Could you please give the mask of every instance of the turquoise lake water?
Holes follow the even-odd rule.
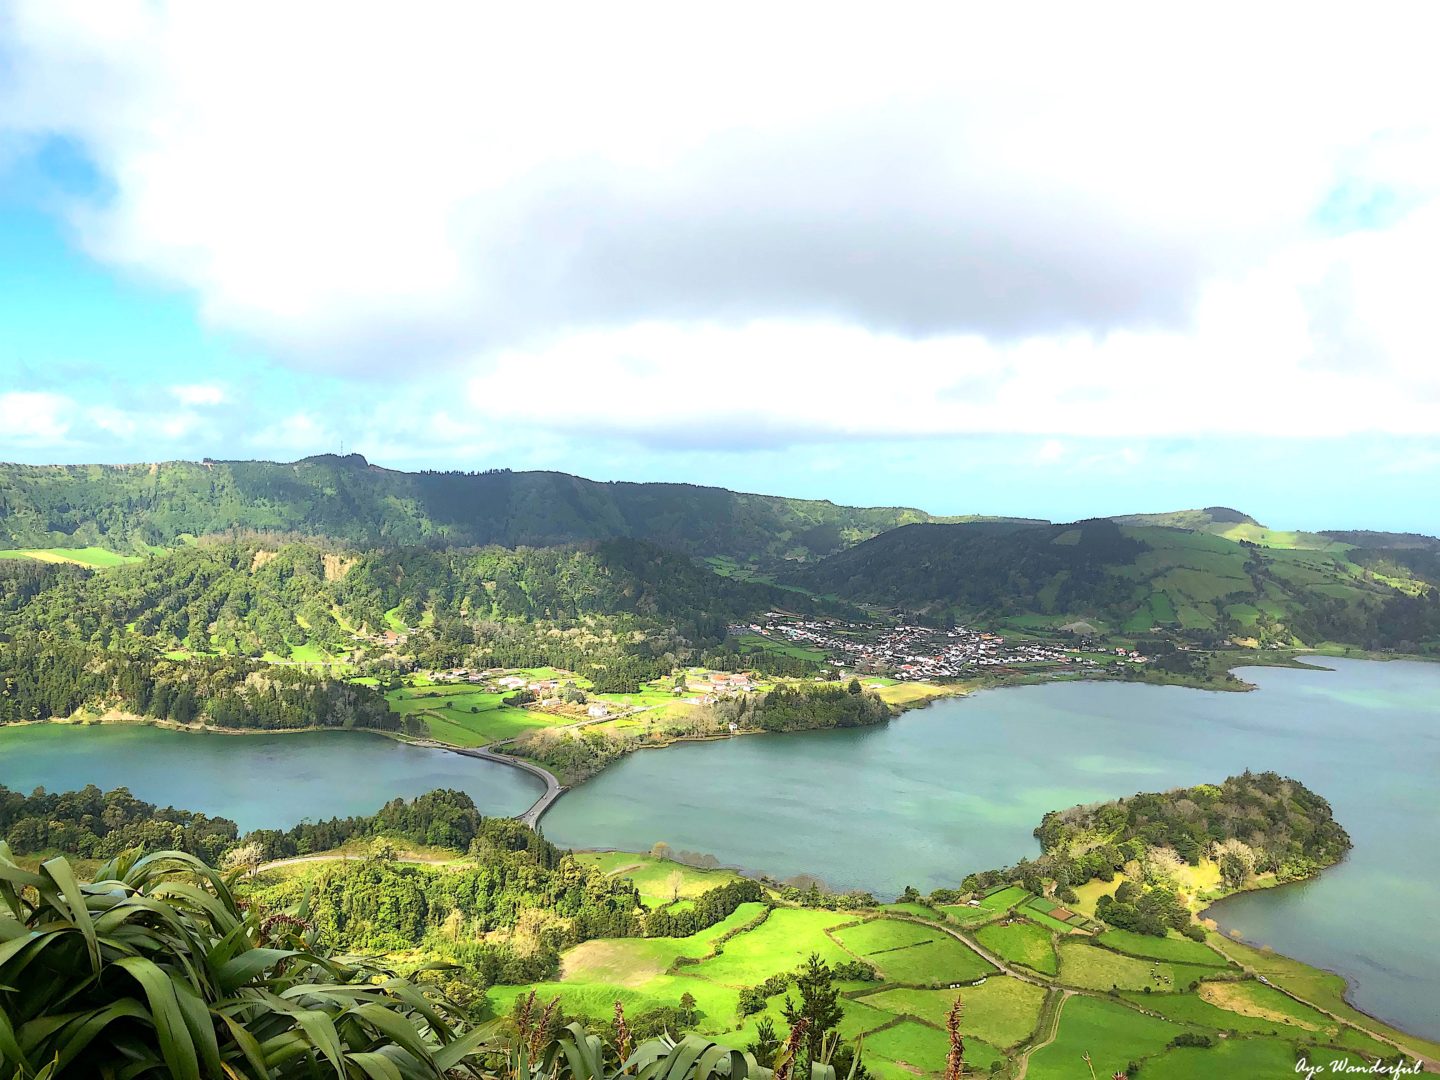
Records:
[[[125,785],[140,799],[234,819],[241,830],[288,826],[301,821],[371,813],[396,796],[412,797],[441,787],[465,790],[485,814],[511,815],[528,807],[544,791],[540,781],[514,768],[437,749],[410,746],[372,733],[332,731],[234,736],[125,725],[86,726],[42,725],[0,729],[0,784],[27,793],[38,785],[57,792],[93,783],[106,790]]]
[[[1327,660],[1333,671],[1257,668],[1240,673],[1261,688],[1252,693],[1223,693],[1111,683],[1072,683],[1013,688],[943,701],[878,728],[742,738],[635,754],[561,799],[543,821],[548,837],[560,844],[644,850],[658,840],[780,877],[809,871],[838,888],[859,887],[889,897],[912,883],[922,890],[958,883],[970,871],[1006,864],[1039,851],[1031,832],[1048,809],[1225,778],[1248,768],[1292,775],[1327,797],[1356,845],[1348,860],[1311,883],[1230,899],[1211,911],[1227,930],[1347,977],[1355,1005],[1420,1034],[1440,1038],[1440,921],[1423,916],[1440,896],[1440,664]]]
[[[746,737],[634,754],[559,800],[542,823],[547,836],[561,845],[645,850],[659,840],[779,877],[812,872],[836,888],[858,887],[889,896],[911,883],[925,891],[1039,851],[1031,832],[1048,809],[1223,778],[1248,768],[1292,775],[1327,797],[1356,844],[1349,860],[1309,883],[1232,898],[1211,910],[1226,929],[1347,977],[1355,1005],[1419,1034],[1440,1039],[1440,921],[1427,916],[1440,892],[1440,665],[1326,660],[1335,670],[1249,669],[1241,673],[1261,689],[1245,695],[1110,683],[1053,684],[993,691],[938,703],[873,729]],[[142,728],[0,727],[0,782],[14,789],[129,786],[141,798],[232,817],[243,829],[373,811],[390,798],[447,786],[467,790],[486,814],[516,814],[540,795],[540,784],[516,769],[364,734],[333,732],[235,737]]]

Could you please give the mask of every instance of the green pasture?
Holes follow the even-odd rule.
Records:
[[[548,714],[504,705],[501,699],[506,695],[486,692],[465,684],[443,685],[411,686],[387,692],[386,698],[391,710],[403,716],[417,715],[426,723],[432,738],[459,746],[478,746],[513,737],[527,731],[565,721]]]
[[[932,986],[966,982],[991,973],[995,970],[981,957],[961,941],[940,928],[906,921],[877,919],[858,925],[835,930],[832,935],[849,951],[876,966],[886,981],[919,986]]]
[[[885,989],[860,998],[864,1003],[894,1014],[911,1016],[942,1028],[957,995],[964,1001],[964,1011],[961,1029],[963,1034],[975,1036],[995,1046],[1010,1047],[1027,1038],[1035,1029],[1046,992],[1043,988],[1006,976],[995,976],[978,985],[955,990],[929,990],[901,987]]]
[[[1193,964],[1222,967],[1226,961],[1206,945],[1173,933],[1164,937],[1141,934],[1123,930],[1111,929],[1100,934],[1096,940],[1101,945],[1134,956],[1187,964]]]
[[[754,633],[737,636],[736,640],[742,652],[751,651],[759,651],[770,652],[795,658],[819,662],[825,660],[825,654],[820,650]]]
[[[981,927],[974,936],[981,944],[1005,960],[1028,967],[1032,970],[1053,976],[1058,973],[1058,962],[1051,931],[1024,920],[1018,920],[1006,925],[997,923]]]
[[[78,548],[46,548],[20,549],[0,551],[0,559],[24,559],[54,563],[71,563],[98,569],[107,568],[141,561],[141,556],[117,553],[101,547],[90,546]]]
[[[677,889],[680,897],[689,898],[737,879],[740,875],[733,870],[695,868],[675,861],[639,854],[619,852],[590,852],[577,854],[577,859],[583,864],[593,865],[608,875],[629,878],[641,893],[642,902],[652,907],[669,902]]]
[[[1182,1029],[1169,1021],[1143,1015],[1124,1004],[1094,997],[1078,995],[1068,998],[1062,1005],[1057,1033],[1053,1042],[1035,1051],[1029,1059],[1026,1080],[1078,1080],[1089,1075],[1083,1056],[1089,1054],[1096,1076],[1108,1077],[1124,1071],[1129,1063],[1160,1052]]]
[[[831,965],[852,960],[853,956],[827,936],[824,931],[854,920],[854,916],[844,913],[798,909],[777,909],[758,927],[727,942],[723,953],[688,969],[693,974],[720,984],[737,987],[755,985],[772,975],[795,970],[814,952]]]
[[[761,903],[745,903],[718,924],[685,938],[640,938],[598,939],[582,943],[569,949],[562,958],[562,980],[571,983],[602,983],[630,987],[643,986],[655,977],[666,973],[679,957],[699,958],[709,955],[714,949],[716,940],[725,934],[742,927],[759,916],[765,910]]]
[[[1124,955],[1097,946],[1087,941],[1065,941],[1059,947],[1059,980],[1068,985],[1106,991],[1112,989],[1144,991],[1147,987],[1154,993],[1165,993],[1185,989],[1190,983],[1214,974],[1218,968],[1211,966],[1178,964]]]

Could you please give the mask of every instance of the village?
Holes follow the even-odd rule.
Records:
[[[1078,647],[1031,640],[1009,642],[1005,636],[961,626],[945,629],[902,623],[882,628],[827,619],[806,619],[783,612],[769,611],[762,622],[732,628],[732,634],[751,634],[820,650],[835,666],[886,674],[903,681],[955,678],[975,674],[981,670],[1022,665],[1061,665],[1075,669],[1099,667],[1099,662]],[[1143,664],[1149,659],[1136,651],[1117,647],[1112,650],[1117,662]]]

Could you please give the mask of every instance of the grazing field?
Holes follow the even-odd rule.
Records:
[[[1300,1003],[1275,988],[1253,981],[1205,984],[1197,992],[1202,999],[1221,1008],[1250,1017],[1295,1025],[1314,1031],[1333,1030],[1335,1026],[1323,1013]]]
[[[1225,960],[1205,944],[1174,934],[1162,938],[1123,930],[1106,930],[1096,939],[1099,944],[1129,955],[1186,964],[1194,964],[1218,967],[1225,965]]]
[[[854,916],[844,913],[808,910],[778,909],[761,926],[727,942],[723,953],[690,969],[694,974],[721,984],[737,987],[759,984],[773,974],[794,971],[813,951],[830,965],[851,960],[852,956],[826,936],[825,930],[853,921]]]
[[[105,548],[93,547],[77,548],[20,549],[0,551],[0,559],[25,559],[55,563],[70,563],[100,569],[141,561],[141,556],[116,553]]]
[[[740,636],[735,639],[742,652],[769,652],[809,661],[820,662],[825,661],[825,653],[819,650],[762,635],[752,633]]]
[[[1072,911],[1075,922],[1064,921],[1049,914],[1053,910],[1058,910],[1054,903],[1042,898],[1036,897],[1019,906],[1016,913],[1021,915],[1063,935],[1068,935],[1080,928],[1078,924],[1085,921],[1083,916],[1076,917]]]
[[[1425,1056],[1440,1059],[1440,1043],[1408,1034],[1365,1015],[1352,1007],[1344,1000],[1345,982],[1341,977],[1269,951],[1211,934],[1210,941],[1217,949],[1268,979],[1278,987],[1300,996],[1318,1007],[1369,1030],[1377,1031]]]
[[[865,996],[859,1000],[892,1013],[912,1016],[942,1028],[957,993],[964,1002],[964,1030],[995,1046],[1010,1047],[1022,1041],[1034,1031],[1046,992],[1043,988],[1006,976],[988,978],[982,985],[966,987],[958,991],[890,988]]]
[[[1129,1063],[1159,1052],[1183,1029],[1168,1021],[1143,1015],[1124,1004],[1086,996],[1073,996],[1062,1005],[1057,1033],[1053,1042],[1035,1051],[1029,1061],[1026,1080],[1075,1080],[1089,1074],[1083,1063],[1083,1055],[1090,1055],[1095,1076],[1109,1076],[1125,1071]],[[1216,1077],[1229,1074],[1215,1073]]]
[[[966,982],[993,972],[993,968],[967,945],[940,929],[916,923],[880,919],[834,931],[833,935],[846,949],[877,967],[886,981],[919,986],[935,986]]]
[[[621,852],[584,852],[576,855],[581,864],[593,865],[606,874],[628,878],[634,883],[641,895],[642,902],[651,907],[671,901],[673,897],[689,898],[737,879],[740,875],[733,870],[699,868],[652,856]]]
[[[887,703],[896,706],[905,706],[927,701],[944,696],[967,692],[964,688],[957,686],[942,686],[917,682],[901,682],[877,688],[874,693]]]
[[[1217,1077],[1253,1078],[1294,1076],[1296,1056],[1294,1044],[1279,1038],[1250,1038],[1246,1039],[1227,1039],[1210,1048],[1180,1047],[1171,1049],[1145,1063],[1141,1075],[1166,1080],[1213,1080]]]
[[[1175,964],[1119,954],[1086,942],[1063,942],[1060,947],[1060,979],[1064,984],[1098,990],[1120,989],[1143,990],[1147,987],[1153,992],[1162,993],[1185,989],[1192,982],[1215,972],[1215,967]]]
[[[526,731],[565,722],[562,718],[536,711],[503,705],[503,694],[485,692],[468,685],[424,685],[405,687],[386,693],[391,710],[403,716],[416,716],[425,722],[432,738],[458,746],[473,747],[511,738]]]
[[[943,917],[935,909],[923,903],[909,902],[898,902],[887,904],[881,904],[875,910],[882,912],[913,916],[938,921]]]
[[[1017,920],[1008,925],[996,924],[980,927],[975,936],[978,941],[1003,959],[1052,976],[1058,973],[1058,962],[1051,931],[1025,920]]]
[[[717,939],[726,933],[743,927],[759,916],[765,909],[761,903],[746,903],[717,925],[685,938],[633,938],[592,940],[573,947],[562,957],[562,980],[569,983],[604,983],[628,987],[639,987],[669,970],[679,957],[699,958],[711,954]]]

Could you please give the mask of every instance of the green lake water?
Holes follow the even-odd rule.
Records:
[[[331,731],[233,736],[127,725],[86,726],[44,725],[0,728],[0,784],[27,793],[39,785],[56,792],[95,784],[106,790],[123,786],[143,800],[235,819],[242,832],[256,828],[287,827],[300,821],[372,813],[397,796],[412,797],[441,787],[465,790],[485,814],[511,815],[526,809],[544,790],[540,781],[514,768],[437,749],[410,746],[373,733]]]
[[[1242,695],[1109,683],[1066,683],[1009,689],[941,702],[872,729],[747,737],[634,754],[560,799],[542,822],[547,835],[561,845],[645,850],[660,840],[779,878],[809,871],[836,888],[860,887],[889,897],[911,883],[925,891],[1039,851],[1031,832],[1047,809],[1216,780],[1248,768],[1292,775],[1326,796],[1357,845],[1349,860],[1312,882],[1230,899],[1211,911],[1228,930],[1348,978],[1354,1004],[1418,1034],[1440,1038],[1440,920],[1430,918],[1440,881],[1440,665],[1326,660],[1336,670],[1250,669],[1242,674],[1262,689]],[[387,799],[447,786],[467,790],[487,814],[517,814],[540,794],[540,784],[517,770],[449,753],[407,746],[373,735],[335,732],[234,737],[139,728],[0,727],[0,782],[18,790],[127,785],[141,798],[233,817],[245,829],[376,810]]]
[[[656,841],[717,856],[722,862],[784,877],[809,871],[836,888],[858,887],[891,897],[910,883],[923,890],[958,884],[967,873],[1039,853],[1032,831],[1048,809],[1220,779],[1248,768],[1292,775],[1328,798],[1356,845],[1349,859],[1312,882],[1233,898],[1211,910],[1224,928],[1349,979],[1353,1004],[1418,1034],[1440,1038],[1440,921],[1428,916],[1440,894],[1440,665],[1326,660],[1336,670],[1250,669],[1241,673],[1261,689],[1243,694],[1107,683],[1052,684],[1001,690],[943,701],[873,729],[740,738],[635,754],[563,797],[542,821],[548,837],[566,845],[646,850]]]

